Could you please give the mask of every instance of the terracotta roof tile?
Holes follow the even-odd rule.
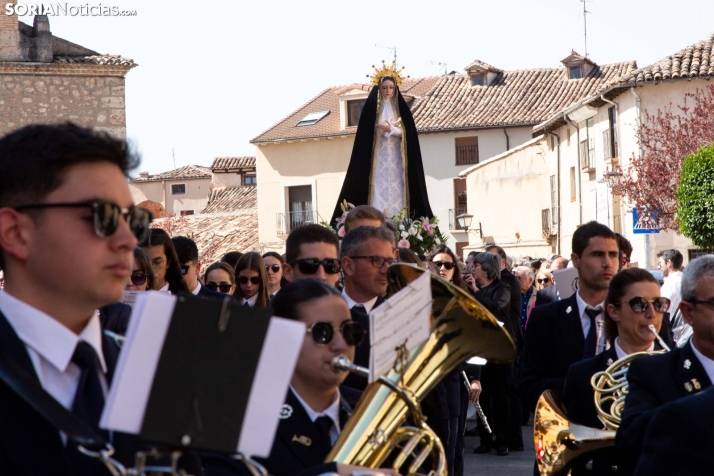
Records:
[[[201,213],[203,214],[214,213],[227,213],[242,210],[257,209],[257,187],[253,186],[243,186],[239,187],[224,188],[224,187],[213,189],[210,194],[207,205]]]
[[[188,165],[172,170],[154,175],[143,176],[141,175],[133,180],[133,182],[148,182],[165,180],[206,179],[211,179],[211,169],[207,167],[195,165]]]
[[[702,40],[660,60],[654,64],[638,69],[623,77],[625,81],[621,82],[634,84],[638,83],[679,79],[688,79],[698,77],[707,78],[714,75],[714,31]]]
[[[215,157],[210,168],[214,171],[219,170],[241,169],[248,168],[255,168],[256,166],[255,157],[247,157]]]
[[[187,219],[181,221],[181,225],[173,234],[174,236],[181,235],[191,237],[196,243],[199,250],[199,256],[205,268],[213,262],[218,260],[226,253],[230,251],[237,251],[244,252],[258,249],[258,222],[257,209],[242,213],[211,215],[197,215],[185,217]],[[212,249],[210,256],[206,256],[205,250]]]
[[[345,135],[350,135],[356,132],[356,126],[340,129],[339,95],[351,89],[363,89],[368,92],[369,88],[364,83],[344,86],[336,86],[324,90],[288,116],[264,132],[255,137],[251,142],[265,142],[279,140],[290,140]],[[407,78],[400,88],[401,94],[412,97],[410,106],[413,108],[419,101],[421,96],[425,94],[439,81],[440,77]],[[331,111],[328,115],[313,125],[296,127],[296,124],[308,114],[321,111]]]

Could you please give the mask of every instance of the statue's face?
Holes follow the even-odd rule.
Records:
[[[390,80],[384,80],[381,85],[381,92],[384,99],[389,99],[393,96],[394,92],[395,86],[394,82]]]

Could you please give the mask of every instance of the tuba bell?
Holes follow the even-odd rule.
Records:
[[[594,402],[598,417],[606,429],[597,429],[573,423],[568,420],[563,405],[555,394],[549,390],[545,391],[538,400],[534,417],[534,442],[537,468],[542,476],[566,476],[575,459],[592,451],[615,446],[615,434],[620,425],[628,388],[626,376],[630,364],[635,358],[661,353],[661,351],[648,352],[644,351],[630,354],[614,362],[605,370],[594,374],[590,380],[594,391]],[[665,352],[671,350],[658,334],[654,326],[650,325],[649,329],[656,337]]]
[[[491,314],[468,294],[437,276],[431,275],[432,306],[430,336],[426,342],[412,351],[407,365],[402,374],[392,371],[388,376],[368,385],[330,453],[325,461],[375,468],[383,467],[386,460],[401,474],[414,474],[430,456],[432,468],[429,475],[445,476],[447,471],[443,446],[436,434],[425,424],[419,403],[445,376],[470,357],[479,356],[498,363],[511,362],[515,356],[515,347],[510,337]],[[399,264],[390,266],[387,276],[392,292],[401,289],[427,271],[410,265]],[[409,415],[416,424],[412,427],[402,427]]]

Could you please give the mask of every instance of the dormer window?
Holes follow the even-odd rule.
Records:
[[[486,75],[481,74],[477,75],[471,76],[471,82],[472,86],[483,86],[484,84],[484,76]]]
[[[578,79],[582,78],[582,68],[581,64],[576,66],[570,66],[569,69],[569,79]]]
[[[597,65],[587,57],[581,55],[572,50],[570,55],[561,61],[561,62],[565,67],[568,79],[573,80],[587,77],[590,73]]]
[[[347,126],[350,127],[354,126],[358,126],[360,116],[364,106],[366,102],[366,99],[360,99],[356,100],[349,100],[346,102],[347,114]]]
[[[502,71],[489,64],[476,60],[464,68],[468,75],[471,86],[489,86]]]

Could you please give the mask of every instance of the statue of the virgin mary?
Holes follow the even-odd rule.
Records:
[[[399,89],[403,79],[393,63],[390,67],[384,66],[372,76],[373,87],[364,105],[359,121],[348,170],[333,216],[332,223],[342,215],[341,205],[344,200],[356,206],[366,204],[373,206],[389,217],[396,215],[401,209],[406,208],[407,216],[432,218],[433,214],[429,204],[418,138],[413,116]]]

